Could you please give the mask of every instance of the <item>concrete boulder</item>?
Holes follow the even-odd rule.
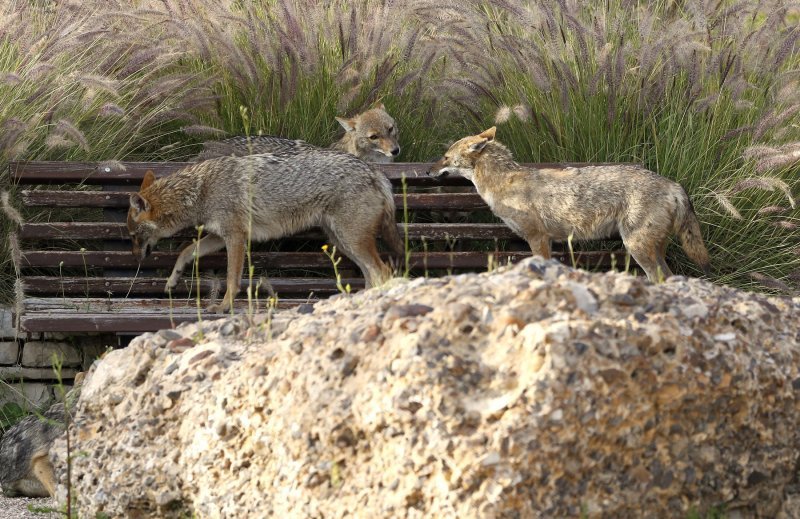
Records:
[[[536,259],[486,274],[419,280],[317,303],[311,313],[293,311],[258,317],[249,326],[241,316],[142,336],[97,364],[86,382],[71,432],[74,447],[72,489],[82,516],[179,517],[189,511],[203,517],[675,517],[716,507],[754,517],[774,517],[795,500],[800,386],[797,303],[676,277],[659,286],[624,274],[590,274]],[[62,438],[53,451],[64,497],[66,448]]]

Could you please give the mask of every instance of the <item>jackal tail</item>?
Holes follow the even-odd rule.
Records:
[[[679,214],[676,223],[676,232],[688,257],[700,266],[705,275],[710,275],[710,268],[708,252],[703,240],[699,223],[693,205],[687,196],[685,205],[679,210]]]
[[[399,233],[397,224],[395,220],[395,213],[396,209],[392,193],[390,188],[384,190],[385,201],[381,225],[381,236],[383,241],[397,259],[403,258],[405,250],[404,242]]]

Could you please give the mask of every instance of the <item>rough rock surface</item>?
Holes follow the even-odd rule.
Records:
[[[93,368],[78,405],[73,450],[87,454],[73,457],[73,483],[83,516],[175,516],[193,510],[199,517],[576,517],[682,517],[720,505],[749,517],[776,517],[796,481],[800,411],[799,304],[677,277],[659,286],[622,274],[589,274],[537,259],[492,273],[415,281],[318,303],[311,313],[285,312],[246,328],[239,317],[138,337],[128,348],[113,352]],[[56,464],[65,465],[63,440],[55,450]]]

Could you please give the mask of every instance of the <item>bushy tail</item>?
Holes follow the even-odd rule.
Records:
[[[381,224],[381,235],[384,243],[398,259],[403,257],[405,250],[404,242],[399,233],[395,217],[396,209],[391,189],[391,185],[387,182],[383,190],[384,198],[384,211]]]
[[[693,206],[687,195],[686,203],[678,215],[676,223],[676,232],[688,257],[698,264],[706,275],[710,275],[709,255],[702,237],[699,223]]]

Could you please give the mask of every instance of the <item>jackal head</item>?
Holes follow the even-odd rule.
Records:
[[[355,144],[355,155],[368,162],[391,162],[400,152],[400,147],[398,141],[399,134],[397,126],[393,118],[386,112],[383,103],[379,103],[372,108],[351,118],[336,117],[337,120]]]
[[[159,239],[157,231],[158,227],[152,216],[152,204],[146,197],[146,191],[156,179],[152,170],[147,170],[139,192],[131,194],[129,200],[130,204],[127,219],[127,228],[132,241],[132,253],[140,262],[149,255]]]
[[[471,180],[475,168],[475,164],[489,142],[494,140],[496,127],[492,127],[477,135],[465,137],[454,143],[445,154],[444,157],[434,164],[428,172],[431,177],[442,177],[452,174],[460,175]]]

